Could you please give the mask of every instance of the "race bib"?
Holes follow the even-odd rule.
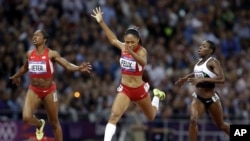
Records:
[[[56,102],[58,101],[57,92],[54,92],[53,95],[53,101]]]
[[[196,78],[202,78],[209,77],[207,74],[201,71],[202,72],[195,72],[194,74]]]
[[[121,57],[120,62],[121,68],[129,71],[135,72],[136,70],[136,62],[132,60],[129,60],[122,58]]]
[[[44,61],[38,61],[40,62],[37,61],[35,62],[29,62],[29,67],[28,67],[30,72],[33,73],[40,74],[48,72],[47,71],[46,62]]]
[[[145,82],[144,87],[145,92],[148,92],[150,88],[150,86],[147,82],[146,84]]]
[[[123,86],[121,84],[117,87],[117,91],[120,92],[123,90]]]

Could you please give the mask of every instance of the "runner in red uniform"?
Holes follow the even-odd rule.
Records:
[[[149,120],[153,120],[155,118],[159,105],[159,100],[163,100],[165,97],[165,93],[157,89],[154,89],[154,97],[151,103],[151,98],[148,91],[150,86],[149,84],[144,82],[142,78],[143,70],[144,72],[144,67],[147,63],[147,53],[146,49],[142,46],[141,41],[140,35],[136,28],[129,28],[125,33],[124,37],[125,43],[120,42],[114,34],[105,23],[102,18],[102,12],[100,8],[96,8],[93,12],[92,17],[94,17],[106,34],[111,44],[120,49],[122,54],[120,60],[120,65],[122,70],[121,85],[117,89],[118,93],[113,104],[110,117],[105,130],[104,141],[111,141],[114,134],[116,130],[116,125],[117,123],[132,101],[136,103],[141,109]]]
[[[85,72],[85,71],[90,73],[91,67],[90,62],[85,62],[78,66],[75,65],[62,58],[58,52],[50,49],[46,47],[46,43],[48,39],[47,35],[43,30],[38,30],[34,32],[32,40],[34,45],[35,45],[35,49],[31,50],[27,52],[26,60],[22,67],[21,67],[17,73],[10,77],[15,85],[20,85],[20,77],[25,73],[29,71],[30,79],[30,85],[26,96],[24,105],[23,110],[23,120],[27,123],[33,125],[37,127],[36,132],[36,137],[39,141],[43,138],[44,134],[43,129],[45,125],[45,120],[41,119],[37,119],[34,115],[34,111],[40,104],[42,102],[47,112],[48,119],[50,124],[51,124],[54,135],[56,141],[62,141],[63,139],[62,131],[61,126],[59,122],[58,115],[58,101],[55,82],[53,81],[54,65],[55,62],[58,63],[66,69],[70,71],[78,71]]]

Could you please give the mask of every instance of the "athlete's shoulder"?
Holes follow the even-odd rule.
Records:
[[[140,46],[139,50],[137,51],[147,53],[146,47],[145,49],[143,46]]]
[[[47,49],[49,54],[52,54],[57,52],[58,51],[48,48]]]
[[[34,49],[30,49],[32,50],[28,50],[26,53],[27,58],[28,57],[36,50]]]
[[[215,57],[211,57],[211,58],[208,63],[216,66],[219,65],[220,65],[220,61],[216,58]]]
[[[218,59],[214,57],[210,57],[210,60],[209,61],[215,62],[219,62],[219,60]]]
[[[54,50],[47,48],[49,49],[48,52],[48,53],[51,58],[60,56],[59,52],[55,50]]]

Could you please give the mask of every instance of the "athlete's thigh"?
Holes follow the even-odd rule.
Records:
[[[152,108],[151,99],[149,95],[148,96],[141,100],[137,101],[136,102],[136,103],[140,108],[143,112],[144,113],[147,115],[154,114],[154,109]]]
[[[130,104],[131,100],[130,99],[127,95],[120,93],[117,94],[112,106],[112,113],[114,113],[120,115],[124,113],[127,109]]]
[[[198,119],[204,114],[206,110],[204,105],[201,101],[196,98],[193,98],[192,102],[190,106],[190,115],[191,117],[189,118],[193,118]]]
[[[47,112],[47,117],[48,115],[49,120],[56,120],[58,117],[58,98],[57,91],[55,91],[51,93],[44,97],[43,103],[45,108]]]
[[[35,92],[29,89],[26,95],[24,104],[23,109],[23,116],[27,117],[28,116],[33,116],[34,113],[36,108],[40,105],[41,100]]]
[[[218,125],[222,124],[223,122],[223,112],[220,100],[217,100],[217,101],[210,105],[209,109],[208,110],[209,113],[214,122]]]

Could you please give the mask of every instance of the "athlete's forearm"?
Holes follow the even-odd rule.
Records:
[[[68,71],[79,71],[80,69],[80,67],[71,63],[69,63],[66,68]]]
[[[114,45],[117,39],[117,37],[116,36],[106,24],[104,21],[102,21],[98,24],[101,26],[105,33],[110,43]]]
[[[136,61],[136,62],[142,66],[145,66],[147,63],[147,61],[143,58],[134,52],[131,53],[131,54]]]
[[[14,74],[13,77],[16,78],[20,77],[28,71],[28,69],[24,66],[22,66],[19,70],[19,71]]]
[[[224,83],[225,82],[225,78],[221,77],[217,77],[213,78],[202,78],[204,82],[217,83]]]
[[[193,78],[194,77],[194,73],[191,73],[189,74],[182,78],[184,79]]]

